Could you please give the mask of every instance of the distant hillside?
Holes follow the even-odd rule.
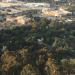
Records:
[[[19,1],[26,1],[26,2],[54,2],[55,0],[19,0]],[[58,0],[58,1],[61,1],[61,2],[72,2],[72,3],[75,2],[75,0]],[[57,0],[56,0],[57,1]]]
[[[21,1],[32,2],[51,2],[55,0],[18,0]]]

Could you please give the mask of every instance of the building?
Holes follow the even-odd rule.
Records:
[[[50,17],[48,16],[58,17],[62,17],[64,15],[71,14],[71,12],[64,10],[66,9],[60,8],[56,10],[52,10],[47,8],[44,9],[42,9],[42,15],[44,16],[46,16]]]
[[[56,2],[66,2],[68,0],[53,0]]]
[[[44,8],[50,7],[50,4],[48,3],[37,3],[33,2],[35,3],[28,3],[24,4],[23,8],[25,6],[31,8],[36,8],[39,7],[37,8],[46,7]]]
[[[27,17],[21,16],[7,16],[6,18],[6,22],[13,22],[11,23],[16,22],[16,24],[25,25],[30,25],[30,23],[31,19]]]
[[[2,2],[17,2],[17,0],[2,0]]]

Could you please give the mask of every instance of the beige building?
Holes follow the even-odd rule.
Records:
[[[59,14],[57,10],[52,10],[45,8],[47,9],[43,9],[42,11],[42,15],[47,16],[57,16],[55,17],[59,16]]]
[[[11,22],[15,21],[15,17],[13,16],[6,16],[6,22]]]
[[[59,10],[53,10],[49,9],[45,8],[47,9],[42,9],[42,15],[45,16],[51,16],[60,17],[64,15],[71,14],[71,12],[67,11],[65,9],[61,8],[57,9]]]
[[[30,23],[31,19],[23,16],[7,16],[6,19],[7,22],[16,22],[16,23],[21,25],[25,24],[26,25],[30,25]]]

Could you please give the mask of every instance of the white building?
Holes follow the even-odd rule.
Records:
[[[23,5],[31,8],[37,8],[38,6],[38,8],[42,7],[46,7],[44,8],[49,7],[50,7],[50,4],[48,3],[27,3]]]
[[[17,0],[2,0],[2,2],[17,2]]]
[[[66,2],[68,0],[55,0],[53,1],[60,2]]]

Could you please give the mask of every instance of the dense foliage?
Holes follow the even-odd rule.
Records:
[[[16,27],[12,29],[4,29],[0,31],[0,75],[59,75],[63,75],[63,73],[61,74],[61,71],[59,71],[63,68],[58,66],[61,65],[61,59],[65,58],[69,59],[71,57],[75,57],[75,45],[74,47],[75,41],[75,32],[74,27],[66,27],[71,25],[64,23],[59,23],[56,21],[48,21],[44,19],[43,19],[38,22],[36,20],[34,28],[32,23],[32,26],[28,26]],[[75,23],[70,24],[73,25],[75,24]]]

